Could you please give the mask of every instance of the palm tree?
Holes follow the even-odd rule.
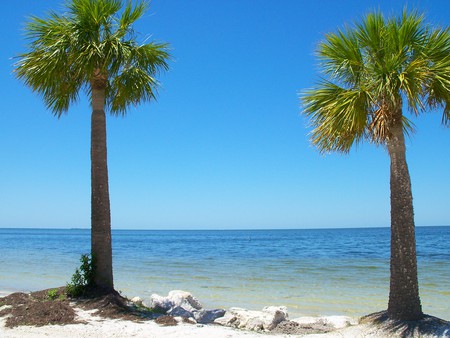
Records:
[[[310,119],[313,129],[311,133],[312,142],[322,152],[334,151],[347,153],[353,145],[365,140],[386,147],[390,158],[391,228],[390,289],[387,313],[390,319],[407,320],[418,320],[423,318],[418,283],[414,219],[410,176],[406,160],[405,134],[410,134],[414,129],[412,122],[403,115],[404,108],[416,115],[435,108],[443,108],[442,124],[450,126],[450,38],[449,29],[434,28],[424,22],[423,15],[405,10],[401,16],[386,18],[379,12],[369,14],[359,23],[328,35],[318,48],[318,57],[325,76],[316,87],[301,94],[305,115]]]
[[[148,6],[142,1],[133,6],[130,0],[124,7],[121,0],[72,0],[67,6],[67,12],[61,15],[51,11],[47,18],[31,17],[26,26],[26,35],[30,42],[28,51],[20,55],[15,67],[15,75],[34,91],[41,95],[46,105],[58,118],[68,111],[70,105],[78,100],[81,91],[86,92],[92,104],[91,129],[91,251],[94,262],[94,283],[97,288],[105,290],[113,290],[112,254],[110,208],[108,180],[105,106],[112,115],[125,115],[130,105],[135,105],[155,99],[158,83],[154,76],[160,71],[168,68],[168,58],[167,45],[152,42],[141,44],[137,43],[133,25],[145,12]]]

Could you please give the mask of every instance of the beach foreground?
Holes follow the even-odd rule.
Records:
[[[196,323],[190,320],[164,315],[146,317],[140,308],[125,308],[122,301],[131,302],[119,295],[115,296],[108,295],[102,297],[79,301],[69,300],[63,297],[64,288],[59,288],[53,299],[49,299],[51,289],[32,293],[16,293],[0,298],[0,337],[6,338],[21,337],[87,337],[91,338],[102,337],[215,337],[220,338],[245,337],[351,337],[450,337],[450,323],[428,315],[421,323],[400,323],[386,320],[384,313],[376,314],[341,325],[337,325],[330,331],[324,333],[321,327],[311,324],[311,317],[306,317],[289,320],[285,320],[272,330],[264,330],[257,332],[218,325],[214,323],[205,325]],[[332,321],[340,317],[334,317],[322,317],[321,322],[327,318]],[[282,324],[295,324],[295,330],[288,331],[294,325],[280,325]]]
[[[148,338],[165,337],[212,337],[219,338],[248,337],[246,338],[256,337],[260,338],[265,336],[274,337],[383,337],[371,330],[369,325],[359,325],[331,333],[325,334],[315,334],[302,336],[298,335],[292,335],[274,334],[267,335],[260,333],[255,333],[214,325],[196,325],[181,323],[176,326],[161,326],[152,321],[147,321],[143,323],[138,323],[124,320],[114,319],[105,319],[94,315],[86,311],[77,310],[77,315],[86,322],[85,324],[51,325],[39,327],[27,326],[21,326],[9,329],[4,327],[4,319],[0,319],[0,336],[4,338],[29,337],[64,337],[68,338],[83,337],[95,338],[112,337],[144,337]]]
[[[292,337],[327,338],[356,337],[379,338],[396,337],[392,333],[388,333],[370,324],[360,324],[324,334],[291,335],[283,334],[269,334],[249,332],[215,325],[196,325],[181,323],[176,326],[171,326],[167,327],[158,325],[153,321],[148,321],[140,323],[125,320],[113,319],[105,319],[94,315],[87,311],[77,310],[77,315],[86,322],[82,324],[56,325],[49,325],[40,327],[26,326],[21,326],[13,328],[4,328],[5,318],[0,319],[0,336],[4,338],[33,337],[33,338],[48,337],[83,338],[124,337],[140,337],[153,338],[166,337],[170,338],[181,337],[206,337],[225,338],[242,337],[251,338],[274,337]],[[450,337],[450,331],[447,329],[447,333],[442,335],[437,334],[421,335],[421,337]],[[400,333],[397,337],[401,337]]]

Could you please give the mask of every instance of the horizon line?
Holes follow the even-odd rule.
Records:
[[[185,229],[181,228],[171,228],[167,229],[161,228],[111,228],[111,231],[278,231],[301,230],[333,230],[356,229],[389,229],[391,226],[379,226],[355,227],[349,226],[347,227],[323,227],[309,228],[305,227],[293,228],[189,228]],[[21,230],[85,230],[90,230],[92,227],[63,227],[59,228],[47,227],[1,227],[0,225],[0,229],[5,230],[10,230],[14,229]],[[450,225],[420,225],[415,227],[417,228],[430,227],[449,227]]]

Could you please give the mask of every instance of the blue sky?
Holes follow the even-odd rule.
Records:
[[[206,0],[153,0],[149,11],[136,27],[141,37],[170,43],[173,57],[169,71],[162,75],[158,101],[132,109],[125,118],[108,117],[108,146],[112,223],[115,229],[217,229],[356,227],[389,226],[389,159],[384,149],[362,144],[348,155],[321,155],[309,144],[307,122],[302,116],[298,93],[314,84],[320,74],[313,52],[325,34],[359,18],[372,9],[380,9],[386,13],[400,13],[406,2],[394,1]],[[28,15],[44,15],[48,9],[62,9],[62,0],[21,0],[3,2],[2,7],[4,14],[0,20],[3,44],[0,54],[2,108],[0,115],[0,227],[47,227],[51,228],[90,227],[90,109],[88,101],[83,99],[59,120],[46,110],[40,98],[12,76],[13,56],[25,50],[22,27]],[[413,119],[418,131],[407,143],[407,155],[412,179],[416,225],[449,225],[450,161],[450,130],[440,125],[441,113],[432,113]],[[442,26],[449,26],[450,1],[444,0],[420,0],[407,3],[425,12],[429,21]]]

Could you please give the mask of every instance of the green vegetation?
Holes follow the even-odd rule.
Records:
[[[88,292],[89,288],[91,288],[95,285],[94,278],[94,263],[92,258],[87,254],[83,254],[80,259],[81,264],[79,268],[76,269],[72,277],[71,282],[67,284],[66,288],[66,292],[69,297],[76,298],[84,295]]]
[[[54,300],[56,300],[59,296],[58,289],[52,289],[48,291],[47,295],[49,299],[53,301]]]
[[[137,35],[133,28],[133,24],[144,15],[148,7],[147,3],[142,1],[134,5],[132,1],[127,1],[125,5],[119,0],[67,0],[63,15],[53,11],[45,18],[31,17],[25,30],[29,43],[27,52],[19,55],[14,71],[17,77],[34,91],[41,95],[47,107],[58,117],[67,112],[70,106],[78,101],[80,92],[84,92],[89,98],[92,108],[91,125],[91,252],[96,258],[96,266],[93,272],[93,284],[100,289],[113,291],[112,251],[111,242],[111,227],[107,161],[106,124],[105,108],[113,115],[125,115],[129,108],[155,99],[158,82],[155,77],[160,71],[168,68],[168,58],[167,45],[151,42],[140,44],[136,41]],[[73,285],[81,285],[83,281],[76,276]]]
[[[47,298],[51,301],[60,300],[64,300],[66,299],[66,295],[63,290],[59,289],[52,289],[47,291]]]
[[[334,33],[328,34],[318,49],[320,64],[326,78],[320,81],[317,87],[303,94],[304,114],[310,118],[312,128],[312,142],[322,152],[334,151],[348,153],[353,145],[365,140],[386,148],[390,156],[391,222],[391,274],[388,312],[390,319],[407,320],[418,320],[423,317],[418,284],[414,217],[410,176],[406,159],[405,135],[411,134],[414,128],[412,122],[404,116],[403,111],[406,107],[415,115],[434,109],[443,109],[442,123],[450,127],[450,29],[434,28],[424,22],[424,17],[416,12],[409,13],[405,10],[401,16],[386,18],[378,12],[367,15],[361,22]]]

